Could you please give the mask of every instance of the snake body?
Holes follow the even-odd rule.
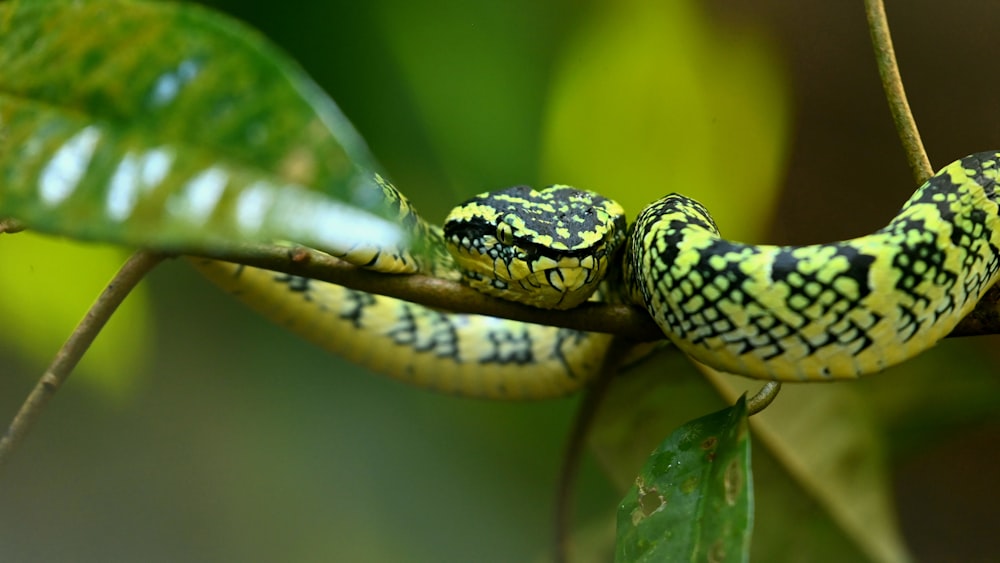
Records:
[[[722,240],[708,212],[700,204],[682,196],[667,196],[644,210],[635,223],[626,254],[625,275],[632,300],[645,306],[665,334],[686,353],[717,369],[753,377],[786,380],[820,380],[855,377],[879,371],[910,358],[935,344],[952,330],[997,279],[1000,266],[1000,227],[997,203],[998,153],[979,153],[951,163],[921,186],[886,227],[866,236],[843,242],[796,247],[756,246]]]
[[[645,308],[670,340],[688,355],[714,368],[751,377],[793,381],[850,378],[876,372],[919,354],[946,336],[1000,277],[1000,231],[997,183],[1000,152],[977,153],[951,163],[920,187],[887,226],[867,236],[841,242],[806,246],[749,245],[723,239],[706,208],[690,198],[673,193],[647,206],[628,230],[621,259],[616,252],[621,230],[615,204],[588,192],[572,192],[582,213],[605,214],[616,229],[600,236],[592,223],[573,215],[581,230],[563,234],[598,245],[590,255],[561,243],[569,259],[539,249],[551,247],[553,237],[515,215],[516,205],[498,209],[496,195],[484,194],[457,208],[451,219],[478,224],[479,236],[446,225],[445,232],[422,221],[403,195],[383,181],[385,198],[431,251],[420,257],[399,249],[357,249],[344,255],[347,260],[383,271],[421,271],[454,279],[464,270],[472,283],[507,298],[549,307],[574,304],[589,298],[600,274],[594,271],[536,275],[528,283],[495,280],[488,272],[535,272],[542,265],[621,264],[622,294],[606,293]],[[266,315],[311,340],[368,367],[417,384],[459,394],[495,398],[540,398],[562,395],[579,388],[596,374],[610,337],[478,316],[449,314],[408,303],[281,274],[216,262],[203,262],[198,267],[212,279]],[[455,261],[439,250],[447,237],[459,243],[458,256],[472,247],[488,247],[485,265],[470,265],[468,255]],[[537,202],[523,191],[501,196],[537,212]],[[507,296],[541,285],[552,295],[544,299]],[[527,250],[518,244],[535,235]]]
[[[523,323],[485,316],[442,312],[417,304],[300,277],[223,262],[198,259],[191,263],[214,283],[272,321],[348,361],[411,384],[453,395],[498,399],[539,399],[563,396],[579,389],[596,375],[611,339],[610,335]],[[454,281],[462,278],[462,268],[447,251],[443,229],[422,220],[407,198],[379,175],[375,177],[390,212],[419,248],[376,248],[362,243],[337,257],[366,268],[389,273],[423,273]],[[536,244],[521,250],[496,249],[497,237],[478,237],[476,247],[497,264],[510,264],[503,282],[490,275],[491,283],[473,279],[471,285],[534,287],[551,276],[533,277],[530,270],[545,271],[522,263],[525,257],[553,262],[547,266],[569,266],[578,261],[565,240],[557,244],[570,254],[553,261]],[[608,253],[593,260],[595,267],[606,267],[614,250],[623,241],[623,213],[617,204],[601,197],[598,206],[610,212],[603,222],[587,221],[585,227],[590,232],[599,229],[612,239],[609,248],[597,240],[597,254]],[[456,232],[470,233],[483,225],[474,219],[485,209],[499,209],[495,194],[483,194],[475,213],[457,213],[454,225]],[[538,201],[518,200],[518,196],[532,191],[515,188],[502,197],[512,206],[537,205]],[[550,301],[557,292],[545,291],[536,303]],[[590,294],[596,285],[588,282],[583,293]],[[579,205],[585,215],[594,206]],[[518,222],[507,213],[502,219]],[[581,281],[592,277],[570,275]],[[471,252],[455,250],[467,258]],[[588,249],[593,239],[585,236]],[[569,301],[580,302],[576,294]],[[536,230],[539,224],[528,219]],[[552,208],[541,210],[552,215]]]

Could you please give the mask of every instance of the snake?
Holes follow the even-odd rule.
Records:
[[[588,300],[616,301],[644,308],[673,345],[694,360],[723,372],[777,381],[833,381],[876,373],[918,355],[945,337],[1000,277],[1000,217],[998,213],[1000,152],[982,152],[951,162],[921,185],[884,228],[851,240],[801,246],[755,245],[724,239],[708,210],[694,199],[673,192],[646,206],[628,226],[621,205],[596,193],[558,185],[539,191],[523,186],[481,194],[454,208],[441,228],[423,220],[406,197],[380,175],[376,179],[389,209],[425,251],[360,245],[338,256],[364,268],[393,273],[419,272],[464,283],[493,296],[542,308],[568,309]],[[541,399],[571,394],[595,378],[612,336],[477,315],[451,313],[310,279],[206,259],[195,264],[209,278],[269,318],[350,361],[410,383],[451,394],[492,399]]]

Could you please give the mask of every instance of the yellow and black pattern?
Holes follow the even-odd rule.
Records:
[[[335,354],[371,370],[417,386],[455,395],[499,399],[536,399],[558,397],[576,391],[595,376],[611,336],[514,322],[485,316],[446,313],[407,302],[295,276],[221,262],[205,260],[193,264],[213,282],[271,320]]]
[[[481,194],[454,209],[445,220],[444,235],[448,249],[469,285],[487,294],[541,308],[567,309],[586,301],[608,273],[613,256],[625,237],[626,227],[624,211],[618,203],[597,194],[557,184],[538,192],[527,186],[518,186],[500,191]]]
[[[550,308],[572,306],[588,298],[609,269],[625,295],[608,295],[644,307],[674,344],[697,360],[724,371],[753,377],[795,381],[858,377],[909,359],[939,341],[969,312],[1000,274],[1000,223],[997,188],[999,152],[979,153],[950,164],[923,185],[886,227],[870,235],[843,242],[797,247],[751,245],[724,240],[705,207],[686,197],[672,193],[645,208],[624,237],[624,218],[619,205],[598,195],[558,185],[538,193],[525,186],[478,196],[452,212],[444,231],[421,220],[405,197],[387,182],[377,177],[389,207],[420,243],[415,250],[359,247],[342,257],[358,265],[389,272],[422,272],[455,280],[462,274],[469,285],[508,299]],[[202,261],[195,265],[215,282],[273,320],[332,351],[369,368],[421,386],[468,396],[508,399],[546,398],[571,393],[596,375],[611,337],[474,315],[453,314],[316,281],[218,262]]]
[[[456,281],[460,278],[460,274],[453,266],[442,241],[440,228],[422,220],[409,200],[390,183],[379,174],[375,174],[374,178],[381,192],[370,197],[379,199],[385,207],[385,217],[395,219],[413,245],[408,248],[385,248],[361,241],[346,251],[334,255],[355,265],[385,273],[404,274],[423,273],[444,279]]]
[[[755,246],[723,240],[704,207],[682,195],[670,195],[646,208],[633,225],[626,255],[625,274],[632,300],[644,305],[670,340],[694,358],[721,370],[754,377],[787,380],[816,380],[853,377],[879,371],[916,355],[946,336],[997,279],[1000,241],[997,207],[998,153],[980,153],[952,163],[924,184],[886,227],[871,235],[843,242],[797,247]]]
[[[611,336],[530,324],[477,315],[447,313],[392,298],[373,295],[327,283],[224,262],[195,259],[194,266],[209,279],[269,319],[333,353],[369,369],[415,385],[457,395],[498,399],[539,399],[563,396],[581,388],[597,374]],[[422,220],[407,199],[385,180],[377,178],[391,212],[418,243],[416,250],[359,245],[340,257],[357,265],[388,273],[421,273],[458,280],[460,270],[446,251],[441,229]],[[624,236],[624,218],[617,204],[599,196],[574,190],[570,210],[549,215],[580,224],[574,217],[577,211],[585,216],[584,223],[601,234],[586,244],[577,236],[577,246],[587,246],[595,264],[604,267]],[[567,260],[559,263],[567,280],[586,280],[593,276],[577,275]],[[564,282],[563,290],[591,295],[594,287],[577,287]],[[507,256],[536,256],[535,251],[501,250]],[[470,203],[461,214],[455,217],[473,218],[475,206]],[[532,196],[522,188],[512,188],[508,192]],[[512,271],[525,270],[525,266],[508,262]],[[534,228],[543,229],[544,221],[534,221]],[[594,206],[579,203],[594,197]],[[580,267],[588,267],[592,261],[584,259]],[[599,210],[600,220],[588,218]]]

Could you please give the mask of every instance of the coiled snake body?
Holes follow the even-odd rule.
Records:
[[[545,307],[569,307],[589,298],[608,268],[623,289],[604,292],[645,308],[672,343],[697,360],[723,371],[759,378],[786,380],[825,380],[856,377],[878,371],[912,357],[938,342],[968,313],[997,278],[1000,267],[1000,233],[997,186],[999,153],[979,153],[949,164],[918,189],[888,226],[870,235],[843,242],[795,247],[747,245],[722,239],[708,211],[694,200],[673,193],[644,208],[625,236],[621,207],[603,197],[558,186],[539,193],[523,188],[479,196],[453,211],[443,231],[421,221],[403,195],[382,180],[383,191],[401,219],[432,250],[421,257],[401,249],[358,249],[343,258],[382,271],[420,271],[452,279],[463,276],[473,286],[499,296]],[[586,383],[597,371],[611,337],[473,315],[451,314],[388,298],[264,270],[206,261],[197,266],[216,282],[274,320],[338,354],[394,377],[451,393],[492,398],[545,398],[569,393]],[[454,260],[439,249],[450,242]]]

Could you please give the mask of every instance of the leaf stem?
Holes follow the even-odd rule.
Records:
[[[759,391],[754,396],[747,400],[747,417],[752,416],[764,410],[772,403],[779,393],[781,388],[781,383],[776,381],[769,381],[763,385]]]
[[[922,184],[934,174],[921,139],[918,129],[907,100],[894,50],[884,5],[882,0],[865,0],[865,7],[877,65],[889,107],[908,161],[917,184]]]
[[[0,441],[0,467],[4,466],[39,416],[48,402],[68,377],[116,309],[143,277],[165,258],[164,254],[141,250],[133,254],[111,280],[59,351],[48,368],[43,374],[22,405]]]

